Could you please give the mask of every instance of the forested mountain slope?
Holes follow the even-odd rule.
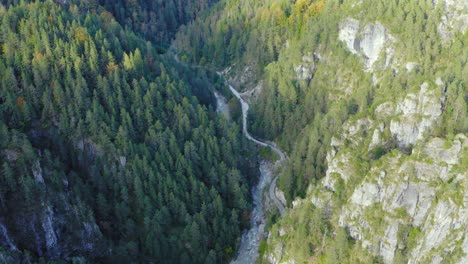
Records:
[[[144,38],[153,42],[159,48],[163,50],[170,45],[170,43],[180,26],[194,19],[218,1],[219,0],[160,0],[156,1],[144,0],[97,0],[95,1],[85,1],[89,5],[95,6],[98,4],[102,5],[107,10],[111,12],[122,25],[127,26],[135,32],[141,34]]]
[[[222,71],[233,86],[241,91],[249,91],[249,131],[259,140],[276,142],[287,155],[278,180],[279,194],[283,193],[289,206],[281,217],[271,209],[266,226],[268,233],[261,245],[259,263],[468,263],[468,91],[468,32],[468,0],[186,0],[151,1],[145,0],[56,0],[36,1],[0,0],[0,262],[13,263],[25,262],[182,263],[226,263],[234,258],[242,230],[249,226],[251,203],[250,190],[258,173],[256,150],[241,134],[239,105],[230,100],[232,123],[214,111],[214,89],[227,90],[222,79],[208,69]]]
[[[373,262],[396,263],[466,263],[468,251],[468,179],[467,134],[468,130],[467,97],[468,69],[467,60],[468,2],[447,0],[407,1],[272,0],[266,1],[233,0],[220,2],[208,17],[198,19],[181,29],[174,43],[183,60],[224,69],[230,67],[231,81],[241,90],[255,89],[259,95],[252,99],[250,121],[257,136],[276,141],[288,152],[289,160],[279,179],[279,185],[290,204],[289,212],[274,225],[262,248],[263,257],[258,261],[270,263],[369,263]]]
[[[140,36],[149,32],[133,32],[119,24],[109,10],[91,5],[91,1],[48,1],[29,2],[23,1],[2,1],[0,8],[0,241],[0,262],[14,263],[56,260],[90,262],[221,263],[231,258],[241,231],[247,224],[250,205],[249,189],[255,175],[254,152],[240,134],[239,126],[217,115],[213,109],[212,85],[217,77],[176,67],[166,58],[160,56],[154,44]],[[172,30],[163,28],[159,39],[166,41]],[[177,23],[182,23],[192,15],[182,18],[175,18]]]

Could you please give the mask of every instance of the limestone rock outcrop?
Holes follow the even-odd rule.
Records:
[[[361,29],[360,21],[352,18],[347,18],[341,23],[339,31],[339,40],[344,42],[348,50],[354,54],[360,55],[364,60],[366,70],[371,71],[374,64],[379,58],[383,50],[385,50],[386,56],[386,65],[391,60],[392,52],[391,46],[387,44],[395,39],[389,34],[387,29],[382,24],[378,22],[371,24],[366,24]]]

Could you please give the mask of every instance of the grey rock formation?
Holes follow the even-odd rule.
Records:
[[[327,157],[328,167],[326,175],[321,183],[323,188],[332,191],[314,191],[310,200],[314,205],[324,209],[333,199],[336,183],[341,180],[347,185],[354,182],[360,182],[350,190],[348,201],[338,209],[338,225],[346,227],[353,238],[361,242],[361,246],[382,257],[385,263],[393,263],[396,251],[400,243],[398,233],[401,224],[418,228],[421,233],[417,240],[416,247],[411,249],[409,263],[443,263],[444,255],[440,252],[451,252],[457,249],[468,251],[468,245],[464,246],[463,230],[468,222],[468,191],[466,193],[468,173],[459,170],[461,162],[466,155],[468,144],[466,135],[458,134],[451,140],[436,138],[428,138],[429,132],[442,114],[444,83],[439,78],[432,87],[427,83],[423,83],[417,92],[410,92],[397,103],[386,102],[377,106],[374,113],[375,120],[364,118],[347,121],[343,126],[340,140],[334,135]],[[390,132],[400,146],[415,145],[410,155],[394,154],[379,165],[370,169],[367,175],[361,175],[353,167],[354,159],[352,149],[364,142],[369,142],[369,150],[376,146],[385,145],[387,140],[384,135],[386,130]],[[451,182],[460,188],[465,204],[456,203],[445,193]],[[385,217],[377,225],[371,216],[377,207]]]
[[[58,239],[54,229],[54,214],[50,206],[44,211],[42,218],[41,224],[44,232],[45,239],[45,243],[48,255],[52,258],[55,258],[59,256],[60,250],[58,243]]]
[[[368,24],[361,30],[359,21],[352,18],[346,18],[341,24],[339,30],[339,40],[345,42],[346,46],[351,53],[363,56],[365,63],[365,69],[371,71],[374,64],[379,58],[381,54],[388,42],[393,41],[393,37],[389,34],[384,26],[378,22],[372,24]],[[391,63],[392,49],[387,50],[386,65]]]
[[[391,102],[385,102],[376,107],[374,114],[375,114],[377,118],[383,119],[392,115],[393,115],[395,108],[394,104]]]
[[[458,163],[458,155],[462,148],[462,145],[467,138],[463,135],[459,135],[453,143],[451,147],[446,148],[446,141],[440,138],[435,138],[429,141],[424,150],[426,154],[430,157],[435,160],[444,162],[451,165]]]
[[[349,51],[355,54],[358,54],[358,48],[356,48],[356,41],[357,35],[359,31],[360,26],[360,22],[358,20],[350,18],[348,18],[344,20],[340,26],[339,36],[339,40],[345,42],[346,45]]]
[[[294,67],[294,70],[296,74],[296,78],[299,80],[304,80],[309,81],[312,79],[315,72],[317,68],[316,63],[319,59],[316,55],[311,53],[312,52],[308,52],[307,55],[302,56],[302,63]]]
[[[457,176],[459,172],[450,170],[451,166],[460,165],[460,158],[466,154],[467,143],[465,135],[459,134],[450,142],[437,138],[430,139],[427,144],[420,146],[410,155],[410,159],[402,163],[398,162],[402,156],[398,156],[386,161],[385,167],[389,168],[389,172],[384,172],[381,167],[372,168],[359,186],[355,188],[348,202],[344,204],[341,208],[338,224],[348,228],[352,237],[363,242],[361,246],[383,257],[384,263],[393,263],[395,253],[399,243],[397,235],[400,223],[421,229],[421,234],[417,239],[417,246],[411,251],[409,263],[417,263],[442,261],[444,256],[439,252],[451,252],[457,248],[468,251],[468,245],[465,246],[463,230],[468,222],[468,192],[462,188],[463,205],[457,204],[450,198],[440,199],[446,196],[443,185],[433,183],[442,181],[448,184],[449,180]],[[366,215],[377,206],[382,210],[386,216],[382,224],[377,225]],[[327,198],[319,192],[311,199],[315,205],[322,207]],[[346,164],[332,162],[335,171],[346,168]],[[378,229],[384,226],[383,235],[379,237]],[[465,171],[461,177],[465,182],[468,175]],[[347,177],[352,178],[358,176],[351,173]],[[339,176],[331,175],[329,181]],[[369,241],[380,241],[377,247],[375,243]],[[322,184],[326,188],[326,178]],[[339,152],[333,159],[340,157]]]
[[[416,72],[419,71],[419,67],[417,63],[415,62],[408,62],[405,66],[405,67],[407,71],[408,72],[412,72],[414,69]]]
[[[39,160],[37,160],[37,161],[34,165],[32,169],[33,175],[35,179],[38,183],[44,184],[43,174],[41,166]]]
[[[390,130],[392,134],[397,141],[399,147],[408,147],[415,144],[417,140],[423,139],[424,134],[438,119],[442,113],[442,103],[443,101],[442,90],[429,89],[429,84],[426,82],[420,86],[419,94],[411,93],[406,96],[402,102],[398,103],[396,111],[397,118],[392,119],[390,126]]]
[[[378,146],[383,144],[383,136],[382,134],[384,131],[385,126],[382,122],[379,127],[375,129],[374,130],[371,141],[368,148],[370,150]]]
[[[227,120],[230,120],[230,115],[229,106],[225,97],[218,92],[215,91],[214,93],[216,100],[216,110],[217,112],[222,114]]]
[[[397,236],[398,234],[398,222],[392,222],[386,229],[384,237],[381,239],[379,249],[379,255],[381,255],[384,261],[384,263],[392,263],[394,258],[396,246],[397,246],[398,240]]]
[[[16,251],[17,249],[17,248],[14,243],[14,242],[10,236],[8,231],[4,224],[1,221],[0,224],[0,245],[5,248],[11,250]]]
[[[351,202],[358,205],[365,206],[369,206],[379,201],[379,197],[380,191],[378,186],[374,184],[370,183],[365,183],[356,189],[351,197]]]
[[[443,13],[441,18],[441,22],[438,27],[439,34],[444,41],[449,41],[456,32],[460,32],[465,33],[468,29],[468,1],[464,0],[442,0],[442,6],[445,12]],[[440,0],[434,0],[434,6],[438,5]]]
[[[465,234],[465,238],[463,243],[462,245],[463,253],[465,254],[460,261],[460,263],[468,263],[468,235]]]
[[[364,55],[367,59],[367,67],[371,67],[378,58],[383,48],[388,37],[386,35],[386,29],[379,23],[375,23],[377,24],[372,24],[366,25],[362,34],[362,39],[359,43],[359,47]]]
[[[280,245],[276,245],[274,249],[274,253],[267,256],[267,259],[268,263],[275,264],[280,263],[279,260],[281,260],[283,253],[283,249],[284,249],[283,245],[279,244]]]
[[[328,164],[328,168],[326,172],[326,175],[323,181],[323,184],[325,188],[330,190],[335,191],[335,184],[337,180],[337,176],[341,178],[346,183],[349,177],[349,175],[353,173],[353,169],[349,167],[351,158],[349,154],[344,153],[340,153],[340,155],[332,158],[330,163]]]

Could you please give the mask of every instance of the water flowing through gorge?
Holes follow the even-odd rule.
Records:
[[[262,141],[257,139],[250,135],[247,128],[247,118],[249,107],[248,103],[241,97],[241,94],[230,85],[229,86],[230,90],[239,101],[240,101],[242,110],[242,124],[243,134],[246,138],[260,146],[268,147],[278,154],[280,159],[272,166],[268,161],[261,161],[260,168],[260,178],[257,185],[252,188],[253,206],[250,222],[251,226],[249,230],[245,231],[241,239],[241,244],[236,259],[231,262],[232,264],[255,263],[259,255],[259,248],[261,240],[265,232],[265,224],[266,220],[263,202],[263,193],[266,186],[270,184],[269,194],[270,198],[278,209],[281,215],[285,210],[283,203],[277,198],[275,192],[276,184],[279,174],[278,174],[272,179],[273,174],[286,158],[286,155],[272,142]],[[228,109],[225,99],[219,94],[215,92],[218,112],[225,114],[225,109]]]

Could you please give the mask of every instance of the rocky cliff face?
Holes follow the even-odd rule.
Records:
[[[402,93],[382,96],[378,102],[365,113],[349,117],[344,123],[341,130],[332,137],[326,157],[327,169],[324,177],[315,185],[310,185],[305,199],[295,199],[287,216],[271,230],[264,260],[269,263],[298,263],[306,260],[312,262],[327,263],[318,256],[324,256],[329,243],[338,241],[335,233],[330,240],[326,241],[327,231],[322,230],[323,240],[313,243],[314,238],[295,232],[295,225],[304,226],[307,233],[312,233],[315,218],[303,219],[304,212],[320,211],[329,219],[331,226],[344,228],[354,242],[354,253],[365,252],[385,263],[468,263],[468,138],[466,133],[435,135],[434,131],[444,126],[444,116],[452,108],[447,103],[450,91],[449,81],[440,75],[423,73],[419,62],[413,62],[403,55],[404,45],[397,34],[391,34],[387,26],[377,21],[367,22],[349,17],[341,20],[337,30],[337,40],[352,58],[364,64],[357,73],[336,64],[336,70],[349,79],[363,72],[373,80],[372,85],[378,86],[377,94],[384,84],[373,81],[383,79],[389,76],[409,80]],[[453,41],[455,34],[466,32],[467,27],[468,1],[457,1],[445,0],[438,4],[434,0],[433,7],[441,8],[441,19],[437,30],[441,42]],[[354,82],[345,82],[344,78],[337,81],[337,86],[330,93],[330,97],[338,101],[359,92],[353,87]],[[308,77],[302,67],[296,69],[297,77]],[[333,63],[333,59],[325,58],[313,66],[319,69],[322,62]],[[297,240],[304,241],[305,252],[297,248]],[[315,245],[307,247],[307,243]]]
[[[332,140],[328,156],[328,169],[325,177],[310,199],[313,204],[318,207],[333,204],[332,196],[336,191],[336,183],[342,181],[346,184],[350,195],[344,205],[333,209],[340,212],[337,217],[338,224],[347,228],[353,238],[362,242],[362,246],[370,251],[382,256],[385,263],[392,263],[397,249],[407,238],[397,236],[403,225],[418,229],[418,235],[412,238],[417,246],[411,249],[410,263],[432,262],[437,263],[456,252],[467,252],[465,240],[468,226],[467,203],[468,196],[467,183],[468,174],[464,163],[468,157],[468,138],[462,134],[456,135],[452,140],[437,138],[424,138],[425,132],[432,129],[442,112],[444,99],[442,82],[439,80],[431,90],[427,82],[423,83],[418,93],[408,93],[396,103],[386,102],[377,107],[374,114],[375,119],[365,118],[347,122],[343,128],[342,138]],[[358,171],[353,170],[353,148],[358,145],[367,145],[370,150],[379,148],[383,151],[393,139],[398,147],[403,148],[415,145],[406,156],[396,149],[380,162],[372,166],[366,175],[360,175]],[[374,223],[376,214],[385,215],[382,223]],[[344,145],[344,140],[350,143]]]
[[[347,18],[341,23],[339,31],[339,40],[344,42],[349,51],[361,57],[364,61],[366,70],[372,70],[372,67],[382,54],[381,52],[386,48],[385,53],[386,61],[390,61],[393,52],[391,46],[391,42],[393,41],[393,37],[389,34],[387,29],[379,22],[367,24],[362,27],[360,21],[352,18]]]
[[[468,250],[468,171],[466,166],[468,159],[468,136],[459,134],[450,139],[424,136],[426,131],[433,129],[442,110],[443,98],[440,86],[434,84],[432,90],[426,81],[417,93],[408,93],[396,103],[386,102],[377,107],[372,119],[368,117],[348,121],[343,127],[342,135],[333,139],[327,156],[328,166],[325,178],[311,191],[307,198],[294,201],[293,211],[307,210],[305,204],[310,203],[314,206],[330,212],[332,223],[347,229],[350,236],[360,244],[362,249],[382,258],[384,263],[397,263],[396,256],[397,252],[403,249],[409,251],[408,263],[444,263],[448,260],[458,263],[466,263]],[[364,174],[356,165],[358,161],[354,151],[359,146],[371,150],[390,151],[377,162],[370,164],[370,168]],[[272,243],[273,249],[267,257],[269,263],[286,263],[294,260],[282,243],[277,241]],[[344,192],[344,202],[337,202],[338,192]],[[287,233],[284,226],[279,237]],[[406,149],[410,144],[412,149]],[[397,148],[404,148],[403,152]]]
[[[468,1],[464,0],[442,0],[444,1],[435,0],[433,2],[435,7],[436,6],[440,5],[444,12],[444,14],[441,19],[438,29],[440,35],[444,41],[449,41],[455,33],[460,32],[464,33],[468,28]]]
[[[351,236],[362,243],[362,247],[383,257],[384,263],[393,263],[395,253],[398,246],[403,246],[408,237],[398,237],[400,231],[407,226],[418,230],[418,234],[412,238],[417,246],[411,249],[411,256],[410,263],[432,262],[437,263],[458,251],[463,252],[468,251],[464,244],[468,221],[466,212],[467,204],[467,175],[466,170],[460,162],[466,160],[468,143],[466,136],[459,134],[451,141],[435,138],[429,139],[427,145],[420,144],[415,147],[410,155],[403,155],[397,151],[389,155],[382,162],[371,167],[366,175],[355,174],[348,170],[349,163],[344,163],[341,153],[348,151],[347,147],[340,148],[335,156],[331,158],[331,162],[322,186],[315,191],[310,201],[316,206],[322,207],[326,204],[333,204],[333,200],[327,192],[334,189],[332,183],[342,179],[353,187],[349,187],[350,196],[343,206],[333,209],[339,211],[337,219],[339,225],[347,228]],[[377,215],[385,215],[382,222],[375,222]],[[328,172],[345,172],[349,175]]]
[[[429,85],[426,81],[421,85],[418,93],[411,93],[407,94],[403,101],[399,102],[396,107],[394,114],[395,117],[390,121],[390,131],[397,142],[399,147],[408,147],[415,144],[417,140],[423,139],[425,133],[438,119],[441,115],[445,100],[445,96],[443,95],[444,85],[439,79],[435,89],[429,89]]]
[[[18,248],[26,249],[48,259],[59,259],[70,260],[76,257],[107,255],[105,242],[100,230],[90,210],[84,207],[83,203],[75,198],[68,184],[68,179],[64,179],[59,184],[63,185],[63,191],[59,191],[55,188],[47,185],[51,183],[51,172],[42,166],[38,159],[30,169],[35,181],[35,186],[43,191],[43,195],[34,198],[36,207],[26,206],[21,199],[16,204],[17,209],[0,218],[0,245],[5,251],[0,253],[0,262],[7,263],[27,261],[28,256],[21,254]]]
[[[382,258],[384,263],[396,263],[395,256],[399,250],[405,249],[409,251],[408,263],[443,263],[449,259],[457,263],[466,263],[468,250],[468,171],[466,166],[468,159],[468,137],[461,133],[449,139],[426,136],[427,132],[433,129],[442,113],[444,104],[443,85],[440,80],[430,85],[426,81],[415,91],[402,96],[396,103],[386,102],[376,107],[373,117],[366,117],[348,121],[344,124],[342,134],[333,138],[327,156],[328,168],[325,177],[306,199],[293,201],[295,211],[306,210],[303,204],[310,203],[314,206],[330,212],[332,223],[347,229],[350,236],[360,244],[362,249]],[[355,154],[355,148],[369,149],[369,155],[385,155],[378,162],[372,163],[365,174],[356,164],[360,162]],[[267,256],[269,263],[287,263],[279,260],[292,259],[280,243],[273,243],[274,250]],[[337,192],[344,192],[344,202],[337,203]],[[337,191],[344,186],[345,191]]]

